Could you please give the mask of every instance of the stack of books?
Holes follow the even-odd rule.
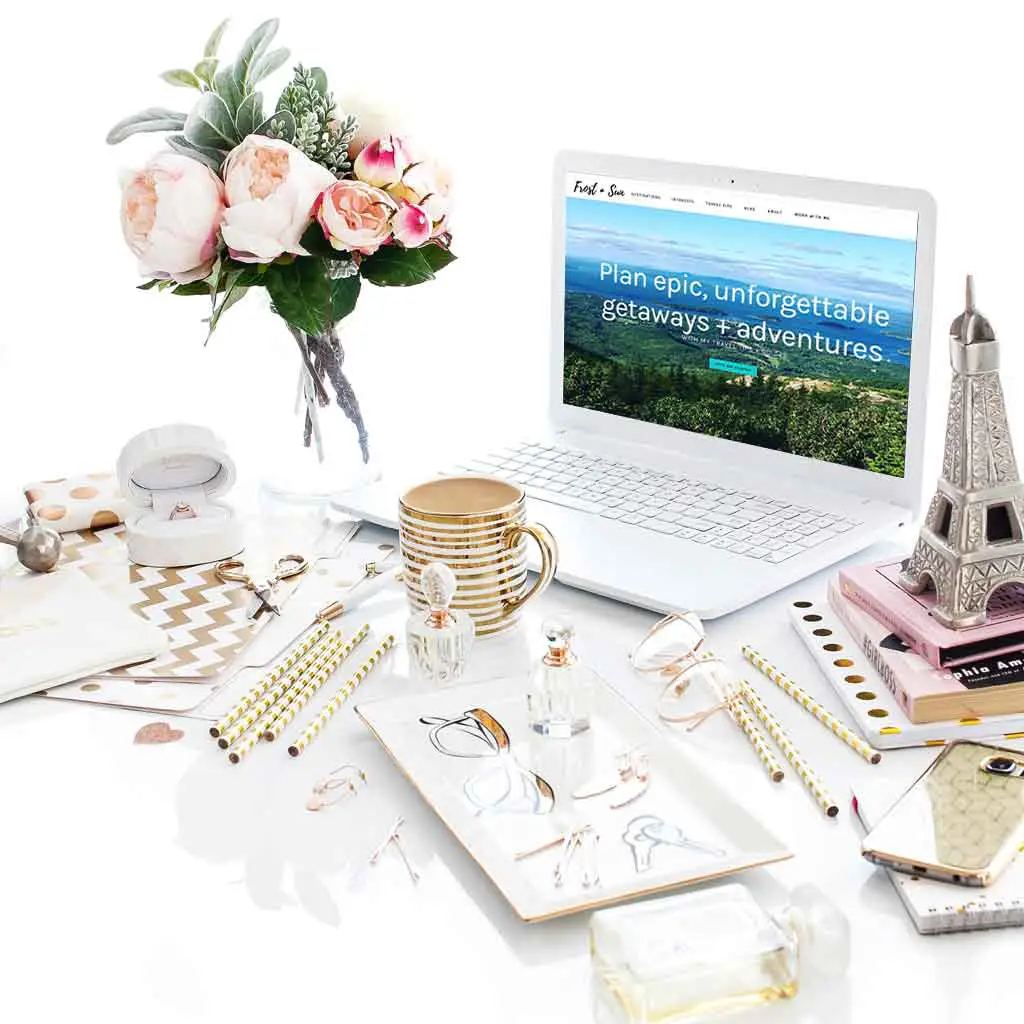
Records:
[[[899,561],[842,569],[830,589],[829,603],[874,666],[911,723],[919,724],[1024,713],[1024,586],[1010,585],[993,595],[986,623],[956,631],[939,624],[930,613],[935,603],[934,591],[913,596],[898,584]]]
[[[882,748],[940,744],[960,738],[1024,739],[1024,586],[1007,587],[993,596],[985,624],[963,630],[950,630],[933,619],[934,593],[911,595],[898,583],[900,561],[842,569],[829,585],[828,601],[794,600],[789,608],[792,624],[859,728],[872,745]]]

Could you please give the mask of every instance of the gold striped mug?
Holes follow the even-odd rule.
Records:
[[[400,542],[407,595],[414,610],[427,609],[420,578],[423,567],[435,561],[446,563],[457,576],[458,588],[451,607],[469,613],[474,621],[478,638],[505,632],[518,622],[520,609],[530,599],[540,594],[551,582],[557,566],[557,546],[550,532],[542,525],[526,523],[525,491],[510,482],[486,476],[452,476],[425,482],[407,491],[400,501]],[[540,549],[541,567],[538,579],[528,589],[526,537],[531,537]]]

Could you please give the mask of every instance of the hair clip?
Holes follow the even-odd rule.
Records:
[[[581,867],[581,884],[585,889],[600,885],[600,877],[597,860],[597,850],[599,834],[591,823],[570,830],[538,846],[515,853],[513,859],[518,862],[548,850],[560,848],[559,857],[553,869],[553,883],[556,888],[563,887],[573,858],[578,855]]]
[[[353,764],[346,764],[337,768],[313,785],[313,794],[306,803],[307,810],[318,811],[356,796],[361,788],[366,785],[367,777],[363,771]]]
[[[370,865],[375,866],[381,856],[389,846],[393,844],[404,864],[413,884],[417,883],[420,877],[409,860],[400,839],[400,831],[405,819],[400,815],[394,821],[388,834],[385,838],[376,848],[369,858]]]
[[[572,795],[574,800],[583,800],[607,794],[612,795],[608,807],[613,810],[624,807],[636,801],[646,793],[650,786],[651,774],[649,758],[646,752],[640,748],[632,748],[616,756],[616,773],[603,773],[590,780],[574,791]]]

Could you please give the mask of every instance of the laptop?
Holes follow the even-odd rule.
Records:
[[[467,452],[458,466],[423,466],[420,478],[441,473],[482,473],[516,481],[527,490],[530,517],[552,529],[561,550],[557,578],[565,584],[658,611],[693,610],[710,619],[740,608],[863,549],[920,511],[936,207],[928,194],[918,190],[575,152],[558,156],[554,177],[550,421],[502,450]],[[383,525],[396,526],[399,488],[384,481],[336,499],[343,511]]]

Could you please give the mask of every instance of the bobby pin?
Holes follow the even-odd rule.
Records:
[[[371,866],[375,866],[381,856],[389,846],[393,844],[404,864],[412,882],[416,884],[420,877],[408,859],[400,838],[400,831],[405,819],[400,815],[395,820],[387,836],[378,846],[368,859]]]

